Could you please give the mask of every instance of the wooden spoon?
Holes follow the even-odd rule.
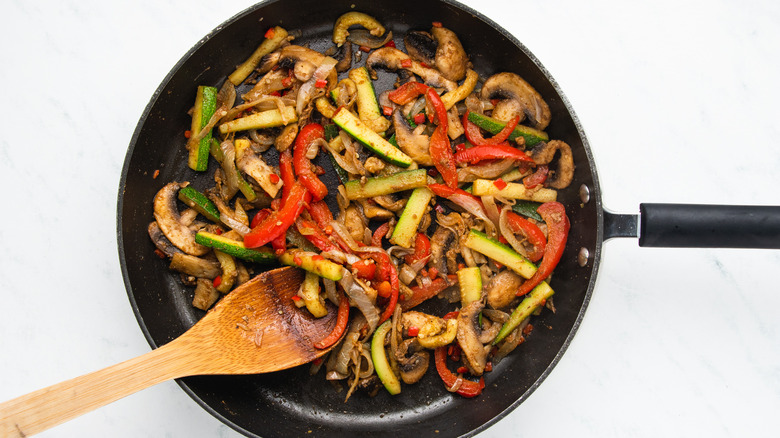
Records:
[[[26,437],[40,432],[155,384],[171,379],[194,375],[223,374],[252,374],[272,372],[289,368],[312,361],[329,351],[314,349],[313,344],[328,335],[336,324],[336,312],[332,305],[326,317],[316,319],[304,310],[296,308],[291,297],[296,294],[303,279],[303,270],[286,267],[263,273],[228,294],[194,326],[173,341],[139,357],[28,394],[0,404],[0,437]]]

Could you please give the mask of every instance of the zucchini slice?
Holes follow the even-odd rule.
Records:
[[[417,229],[430,201],[433,196],[433,192],[426,187],[420,187],[414,189],[407,202],[390,239],[392,244],[401,246],[405,248],[410,248],[417,234]]]
[[[392,145],[348,110],[342,107],[337,111],[332,120],[337,125],[371,150],[384,160],[392,164],[405,168],[411,166],[413,162],[412,158]]]
[[[364,199],[427,186],[428,178],[426,169],[417,169],[400,172],[389,176],[368,178],[363,185],[360,180],[352,180],[344,184],[347,199],[352,200]]]
[[[389,319],[379,326],[374,333],[371,344],[371,355],[375,370],[380,380],[388,392],[392,395],[398,395],[401,391],[401,385],[399,380],[389,363],[384,345],[386,336],[393,326]]]
[[[292,249],[286,251],[279,257],[279,261],[284,264],[290,266],[298,267],[327,279],[338,281],[342,279],[344,269],[342,266],[330,261],[315,253],[306,251]]]
[[[557,200],[557,191],[553,189],[543,188],[529,190],[521,183],[505,182],[506,186],[500,190],[496,185],[494,180],[476,179],[473,184],[472,193],[476,196],[500,196],[505,198],[526,200],[538,202],[553,202]]]
[[[464,307],[473,302],[481,299],[483,287],[482,282],[482,277],[480,268],[475,266],[462,269],[460,269],[457,273],[461,299],[461,307]]]
[[[537,266],[521,255],[516,252],[510,247],[490,238],[485,234],[473,229],[469,231],[464,243],[465,246],[482,254],[506,266],[523,277],[527,279],[534,275],[537,269]]]
[[[549,140],[548,134],[543,131],[523,125],[517,125],[513,132],[509,135],[509,140],[513,140],[520,136],[524,137],[526,146],[533,146],[540,142]],[[497,119],[474,112],[469,112],[468,120],[486,131],[496,134],[503,129],[506,123]]]
[[[551,297],[554,293],[553,289],[546,282],[542,282],[533,289],[523,300],[513,312],[508,320],[503,325],[493,342],[493,346],[497,344],[516,328],[520,323],[531,315],[535,310],[543,305],[549,297]]]
[[[195,241],[200,244],[224,252],[222,253],[228,254],[240,259],[258,263],[271,263],[277,260],[274,253],[262,251],[255,249],[246,248],[242,242],[234,240],[212,233],[204,231],[199,231],[195,237]]]
[[[195,136],[206,126],[216,110],[217,95],[218,91],[215,87],[205,86],[199,86],[197,90],[195,104],[192,114],[191,135]],[[209,151],[211,140],[211,132],[208,132],[199,142],[194,145],[190,145],[188,164],[190,168],[196,171],[203,171],[207,170]]]

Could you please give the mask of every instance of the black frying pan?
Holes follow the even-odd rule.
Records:
[[[466,400],[446,393],[434,372],[429,372],[422,383],[405,387],[401,396],[392,397],[382,392],[374,399],[358,393],[348,402],[319,376],[310,377],[305,367],[272,375],[186,378],[178,382],[196,401],[226,424],[247,435],[278,436],[300,436],[312,432],[314,436],[370,435],[375,436],[434,435],[471,435],[483,430],[523,402],[544,379],[568,346],[581,320],[594,285],[603,241],[611,236],[637,236],[636,216],[612,215],[603,211],[597,176],[588,143],[571,108],[549,74],[523,46],[493,22],[474,11],[449,1],[400,0],[381,4],[377,2],[295,0],[265,2],[230,19],[185,55],[163,82],[144,113],[132,139],[123,170],[118,210],[121,263],[128,293],[142,330],[153,347],[165,344],[189,328],[203,313],[190,306],[191,293],[167,269],[166,264],[152,257],[153,247],[146,234],[146,225],[151,219],[151,198],[167,181],[190,180],[198,187],[210,185],[210,175],[197,177],[187,168],[182,131],[190,124],[186,109],[190,107],[197,84],[219,85],[226,75],[256,47],[266,27],[277,24],[303,32],[297,41],[322,50],[329,46],[333,21],[355,3],[356,9],[374,15],[395,32],[397,43],[408,29],[429,29],[431,21],[441,21],[459,35],[477,70],[483,77],[500,70],[521,73],[546,99],[554,116],[548,131],[551,137],[565,140],[573,147],[577,168],[574,183],[560,194],[560,200],[568,206],[572,227],[568,246],[554,279],[557,313],[544,312],[536,322],[550,330],[537,330],[527,342],[489,373],[485,392],[477,400]],[[685,245],[730,246],[734,243],[712,241],[718,231],[694,221],[690,229],[681,228],[679,220],[668,218],[681,210],[648,204],[644,208],[641,244],[676,245],[675,235],[689,236],[691,230],[703,230],[703,240],[687,241]],[[774,208],[764,207],[736,217],[761,224],[762,228],[744,224],[748,231],[769,230],[747,246],[761,246],[771,236],[772,247],[778,246],[778,225]],[[694,211],[693,218],[702,218],[701,211]],[[151,178],[157,168],[160,176]]]

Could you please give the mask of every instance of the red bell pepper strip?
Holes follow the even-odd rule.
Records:
[[[321,124],[313,123],[304,126],[298,134],[295,141],[293,156],[293,166],[300,181],[311,193],[314,200],[317,201],[322,200],[328,193],[327,187],[317,176],[312,170],[311,160],[306,156],[312,143],[319,138],[324,138],[324,129]]]
[[[545,182],[548,176],[549,172],[549,167],[546,165],[539,165],[534,173],[528,176],[523,179],[523,183],[526,188],[533,188]]]
[[[570,227],[570,223],[563,205],[557,202],[547,202],[538,207],[537,211],[547,224],[548,232],[547,242],[542,260],[535,274],[521,285],[516,295],[521,296],[528,293],[550,275],[560,260],[564,251]]]
[[[253,218],[250,224],[250,228],[254,228],[263,221],[271,214],[271,210],[267,208],[266,208],[257,212]]]
[[[304,207],[307,190],[302,184],[296,182],[291,188],[287,198],[283,200],[281,207],[278,211],[274,211],[264,220],[244,236],[244,245],[248,248],[255,248],[266,244],[284,234],[288,228],[292,225]]]
[[[370,258],[377,262],[379,271],[386,269],[389,274],[389,278],[385,280],[390,281],[391,289],[391,294],[386,308],[380,316],[379,324],[391,317],[398,301],[400,286],[397,270],[387,254],[384,252],[369,252],[364,254],[365,256]]]
[[[468,119],[469,111],[466,111],[462,118],[462,122],[467,140],[475,146],[479,146],[494,145],[506,142],[509,137],[519,122],[519,116],[516,116],[508,122],[502,130],[491,138],[486,139],[483,137],[479,127]]]
[[[431,136],[430,140],[429,151],[434,164],[436,168],[444,180],[447,186],[453,188],[457,188],[458,179],[455,159],[447,132],[448,126],[447,112],[445,107],[439,96],[434,89],[429,88],[426,94],[426,99],[433,107],[436,119],[438,125]]]
[[[333,220],[333,216],[332,213],[327,205],[324,201],[318,201],[311,203],[307,206],[307,210],[312,217],[312,218],[323,231],[330,225]]]
[[[274,252],[278,257],[286,251],[286,231],[271,241],[271,245],[274,250]]]
[[[282,198],[286,197],[295,181],[295,176],[292,163],[293,161],[292,152],[288,149],[281,153],[279,159],[279,166],[281,178],[283,183],[282,190]]]
[[[423,260],[427,261],[431,255],[431,251],[430,240],[425,234],[421,233],[417,233],[414,244],[414,253],[405,256],[405,262],[410,265]]]
[[[436,368],[440,377],[448,388],[452,388],[456,384],[459,377],[452,373],[447,366],[447,346],[436,347],[434,354]],[[485,386],[483,377],[482,376],[478,382],[471,381],[461,377],[462,382],[456,392],[462,396],[469,398],[475,397],[480,394]]]
[[[369,280],[373,280],[375,276],[377,266],[376,265],[373,260],[367,259],[361,259],[350,266],[355,270],[358,277]]]
[[[437,295],[448,287],[450,286],[449,282],[441,277],[433,279],[428,285],[421,285],[410,288],[412,292],[411,296],[402,301],[401,305],[403,310],[408,310]]]
[[[313,222],[300,217],[295,220],[296,227],[298,230],[304,237],[321,251],[325,251],[336,250],[337,248],[330,240],[326,234]]]
[[[506,212],[506,216],[508,225],[513,232],[522,234],[527,242],[534,247],[525,256],[533,262],[537,262],[543,257],[547,240],[540,228],[534,223],[513,212]]]
[[[455,153],[455,161],[459,164],[463,163],[474,164],[482,160],[497,159],[509,159],[531,163],[533,163],[533,159],[520,150],[510,146],[506,142],[493,145],[481,145],[459,151]]]
[[[379,226],[374,232],[372,236],[371,244],[372,246],[381,247],[382,245],[382,238],[388,233],[389,229],[389,221]]]
[[[339,303],[336,324],[330,334],[329,334],[323,339],[315,343],[314,347],[318,349],[325,349],[333,345],[341,338],[346,329],[349,317],[349,301],[342,291],[339,295]]]
[[[410,81],[391,91],[388,95],[388,99],[397,104],[402,105],[409,103],[420,95],[426,93],[430,87],[420,82]]]

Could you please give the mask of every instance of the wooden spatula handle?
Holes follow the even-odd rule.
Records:
[[[47,387],[0,404],[0,437],[25,437],[38,433],[143,389],[164,381],[192,374],[192,370],[188,369],[185,362],[190,362],[188,349],[177,348],[177,342],[173,341],[167,345],[135,358],[82,376]]]

